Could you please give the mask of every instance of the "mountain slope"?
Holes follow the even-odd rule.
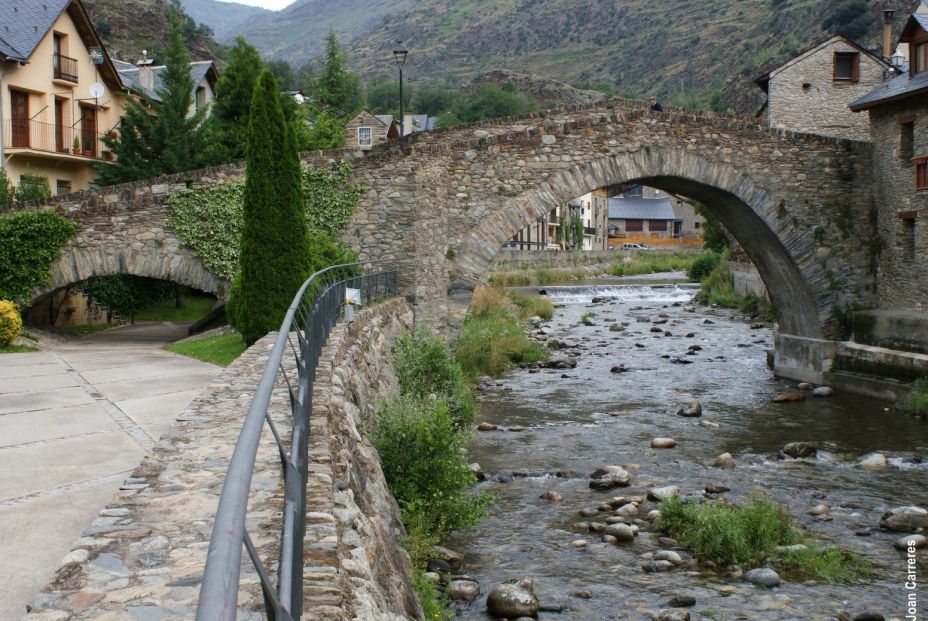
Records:
[[[217,0],[181,0],[181,4],[184,10],[196,23],[208,25],[213,31],[215,38],[219,41],[225,43],[231,43],[235,36],[244,30],[250,28],[255,21],[273,18],[275,13],[266,9],[236,3]]]

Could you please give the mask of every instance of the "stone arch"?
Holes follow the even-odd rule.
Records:
[[[780,215],[786,200],[775,191],[764,188],[753,181],[749,171],[739,170],[719,157],[689,151],[682,147],[660,148],[649,146],[637,151],[603,158],[557,172],[536,189],[502,202],[488,217],[462,237],[450,288],[457,303],[466,302],[475,286],[483,280],[487,268],[504,243],[520,230],[557,206],[599,187],[626,182],[639,182],[703,202],[743,246],[761,274],[778,314],[781,331],[795,336],[820,339],[831,314],[832,298],[823,283],[822,269],[814,254],[815,241]]]
[[[223,299],[228,295],[229,283],[208,271],[191,249],[179,246],[178,241],[150,242],[139,248],[112,243],[105,246],[81,247],[73,243],[64,246],[60,257],[50,267],[50,280],[48,284],[34,291],[29,300],[30,305],[51,292],[96,276],[132,275],[170,281],[215,295],[218,299]]]

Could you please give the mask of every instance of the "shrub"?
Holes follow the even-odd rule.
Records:
[[[25,299],[35,288],[48,282],[50,265],[59,257],[61,248],[76,232],[75,223],[49,210],[21,211],[0,218],[0,298],[15,300]]]
[[[464,380],[462,369],[441,338],[419,334],[414,337],[410,335],[404,336],[393,348],[395,369],[403,396],[419,399],[425,399],[432,395],[442,399],[446,405],[453,424],[458,428],[468,427],[474,423],[475,409],[473,397]]]
[[[521,314],[527,318],[535,316],[539,317],[544,320],[548,320],[552,319],[554,310],[553,304],[549,298],[545,296],[525,294],[509,290],[506,294],[514,304],[521,309]]]
[[[722,258],[721,254],[711,251],[707,251],[698,257],[692,264],[688,270],[687,275],[690,280],[697,282],[701,282],[707,278],[719,265]]]
[[[738,308],[741,300],[734,290],[731,269],[720,263],[702,282],[700,290],[697,295],[697,299],[704,304],[713,304],[729,308]]]
[[[928,415],[928,379],[923,378],[915,381],[908,396],[901,406],[902,410],[910,414],[920,416],[924,416]]]
[[[20,315],[16,306],[13,302],[6,300],[0,300],[0,346],[8,346],[21,334],[22,322]]]
[[[371,439],[380,454],[383,471],[390,488],[401,508],[404,523],[439,537],[448,532],[473,525],[485,512],[489,499],[486,495],[468,496],[463,492],[477,480],[465,461],[465,449],[469,436],[457,429],[452,420],[447,407],[441,399],[429,401],[404,397],[380,410]]]

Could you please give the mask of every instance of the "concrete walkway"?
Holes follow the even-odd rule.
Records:
[[[221,368],[160,350],[162,344],[185,335],[184,326],[158,323],[122,327],[97,334],[46,352],[0,355],[0,567],[0,620],[17,619],[25,613],[25,606],[52,575],[72,545],[161,435],[201,390],[219,374]]]

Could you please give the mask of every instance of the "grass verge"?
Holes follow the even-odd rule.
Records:
[[[526,286],[540,286],[579,281],[598,276],[606,275],[620,277],[675,271],[689,271],[691,267],[702,255],[690,252],[676,252],[671,254],[659,253],[639,253],[619,258],[610,264],[592,265],[585,268],[578,267],[568,268],[536,269],[501,271],[492,274],[488,281],[490,285],[503,287]]]
[[[216,298],[200,296],[185,296],[183,300],[183,308],[175,308],[175,300],[172,298],[160,301],[136,312],[134,321],[194,321],[202,318],[212,311],[216,303]]]
[[[237,333],[219,335],[196,340],[173,343],[164,346],[162,349],[224,367],[232,363],[246,348],[245,343]]]
[[[0,354],[8,354],[25,353],[41,351],[39,349],[31,346],[25,345],[21,345],[11,344],[9,345],[0,345]]]
[[[747,569],[770,564],[788,578],[797,580],[852,581],[868,574],[871,566],[857,554],[834,547],[820,548],[794,526],[787,511],[768,498],[755,495],[744,505],[709,502],[685,504],[677,499],[663,502],[660,507],[660,528],[691,551],[698,560],[712,562],[720,566],[737,565]],[[778,553],[779,546],[793,546],[801,543],[804,548]]]
[[[547,352],[543,347],[526,336],[525,319],[540,310],[547,314],[547,307],[542,308],[543,302],[521,300],[521,306],[507,294],[497,289],[480,287],[475,292],[455,349],[455,356],[467,378],[472,381],[483,375],[498,377],[514,366],[538,362],[547,358]]]

